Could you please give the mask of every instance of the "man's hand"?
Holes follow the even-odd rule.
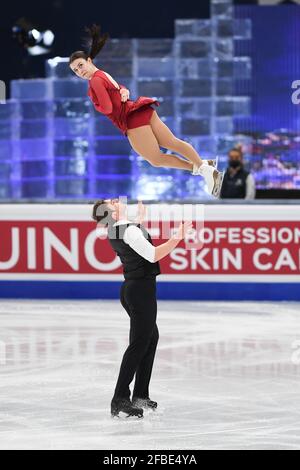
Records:
[[[125,88],[121,88],[120,90],[121,100],[122,102],[126,102],[129,98],[129,94],[130,94],[129,90]]]
[[[171,253],[185,236],[192,228],[192,223],[191,221],[187,221],[183,223],[182,223],[178,226],[176,231],[174,235],[166,242],[162,244],[155,247],[155,253],[154,262],[161,260],[163,258]]]
[[[185,223],[181,222],[172,238],[177,239],[175,240],[180,240],[184,239],[186,234],[193,228],[193,224],[192,221],[186,221]]]

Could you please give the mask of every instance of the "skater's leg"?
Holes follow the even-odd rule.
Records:
[[[130,343],[124,354],[121,365],[118,379],[114,394],[114,398],[129,398],[130,394],[129,386],[132,381],[140,363],[148,349],[156,322],[156,286],[153,280],[126,281],[126,285],[124,291],[126,302],[130,307]]]
[[[163,123],[155,111],[154,111],[151,118],[150,124],[154,134],[160,146],[177,152],[190,160],[193,165],[193,174],[203,176],[206,182],[209,193],[218,197],[221,189],[223,174],[217,171],[214,167],[213,161],[202,160],[194,148],[188,143],[175,137],[168,127]]]
[[[167,126],[167,125],[163,123],[156,112],[154,111],[151,118],[150,124],[153,132],[158,142],[159,146],[163,147],[176,152],[185,157],[191,162],[199,168],[202,163],[202,159],[193,147],[192,145],[176,137]]]
[[[149,398],[149,385],[151,377],[154,359],[156,351],[159,335],[157,325],[155,325],[149,345],[147,350],[141,362],[140,363],[136,372],[135,384],[133,393],[133,397],[145,398]]]
[[[146,125],[133,129],[129,129],[127,132],[128,139],[134,151],[144,158],[146,160],[153,166],[158,167],[163,167],[187,170],[192,171],[193,167],[192,163],[175,155],[164,154],[161,150],[150,125]]]
[[[151,337],[151,332],[153,329],[153,323],[145,318],[141,321],[134,317],[134,314],[131,323],[131,341],[124,354],[120,368],[120,370],[114,394],[115,398],[130,398],[130,391],[129,386],[132,381],[140,363],[148,347]]]
[[[125,292],[126,284],[127,283],[123,282],[120,292],[120,300],[121,304],[127,313],[130,318],[131,316],[131,314],[130,307],[127,302]],[[129,345],[132,341],[132,331],[130,327],[129,334]],[[129,393],[130,395],[130,390]]]
[[[209,194],[214,194],[217,198],[220,191],[223,175],[206,162],[202,160],[190,144],[175,138],[175,144],[168,140],[159,140],[162,134],[158,132],[158,139],[154,134],[152,126],[148,125],[133,129],[127,130],[127,135],[132,148],[152,165],[158,167],[164,167],[180,169],[191,171],[196,175],[199,174],[205,178]],[[180,153],[184,152],[186,157],[189,155],[190,161],[186,161],[175,155],[163,154],[160,149],[160,145],[174,150]],[[155,119],[156,113],[154,112],[151,118],[152,124]]]
[[[135,384],[133,393],[133,397],[145,398],[149,398],[149,385],[151,377],[154,359],[156,351],[159,335],[157,325],[155,325],[150,342],[148,348],[137,369],[135,379]],[[125,283],[123,283],[121,289],[121,293],[120,297],[121,303],[123,307],[127,312],[130,317],[131,315],[130,308],[127,302],[125,294]],[[129,343],[132,343],[133,339],[132,329],[130,327]]]
[[[124,281],[122,285],[121,284],[120,296],[120,300],[121,304],[129,316],[130,318],[130,308],[126,300],[125,293],[125,287],[126,285]]]
[[[111,412],[112,416],[118,416],[120,412],[124,413],[128,416],[132,416],[143,417],[143,410],[135,404],[132,404],[129,398],[130,396],[130,390],[128,385],[123,394],[125,396],[121,397],[115,395],[111,402]],[[125,281],[121,287],[120,296],[120,300],[123,307],[126,311],[129,316],[131,316],[131,311],[129,306],[126,300],[125,289]],[[130,328],[129,341],[130,344],[132,341],[132,332]],[[152,401],[149,403],[152,404]]]

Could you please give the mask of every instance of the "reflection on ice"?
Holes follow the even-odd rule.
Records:
[[[127,344],[128,332],[128,318],[117,301],[68,302],[64,301],[2,301],[0,307],[0,399],[2,404],[0,414],[0,449],[31,448],[121,449],[284,448],[300,448],[300,432],[298,404],[300,363],[300,304],[257,303],[159,302],[158,324],[160,331],[160,340],[152,378],[151,396],[160,403],[157,412],[146,412],[144,420],[111,420],[109,413],[109,406],[121,358]]]

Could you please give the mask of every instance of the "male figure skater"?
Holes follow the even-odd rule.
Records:
[[[166,256],[175,248],[192,226],[192,222],[180,223],[176,233],[166,242],[156,247],[152,243],[151,237],[143,225],[130,222],[127,218],[127,206],[119,199],[98,200],[94,205],[92,218],[98,223],[105,225],[108,229],[108,238],[113,249],[120,258],[123,265],[124,281],[121,288],[120,299],[122,305],[130,317],[130,326],[129,345],[124,353],[116,386],[111,404],[111,416],[118,416],[120,412],[124,412],[128,416],[143,417],[143,408],[153,409],[157,408],[157,403],[149,398],[149,385],[159,334],[156,322],[157,312],[156,287],[156,277],[160,272],[159,260]],[[135,382],[131,402],[129,386],[135,376]],[[140,203],[140,221],[145,206]]]

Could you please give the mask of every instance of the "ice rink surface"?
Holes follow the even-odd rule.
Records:
[[[232,302],[180,302],[160,301],[158,319],[160,338],[152,379],[150,397],[160,404],[156,412],[146,412],[143,420],[110,418],[110,403],[122,355],[127,345],[129,319],[118,301],[19,301],[1,300],[0,308],[0,449],[268,449],[300,449],[300,305],[295,303]]]

